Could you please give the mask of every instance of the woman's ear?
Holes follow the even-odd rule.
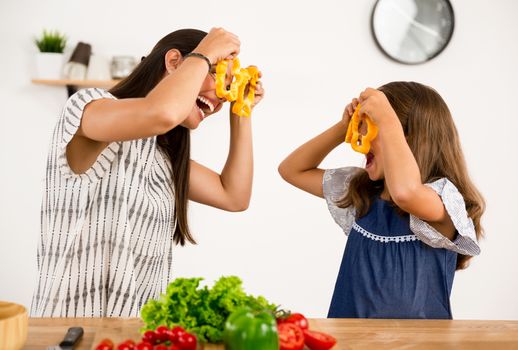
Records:
[[[165,67],[168,73],[172,73],[175,69],[177,69],[182,59],[182,56],[179,50],[175,49],[170,49],[165,55],[164,59],[165,61]]]

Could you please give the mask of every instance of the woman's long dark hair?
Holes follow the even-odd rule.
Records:
[[[481,217],[485,209],[485,201],[469,177],[457,130],[447,105],[441,97],[434,89],[415,82],[391,82],[379,88],[386,96],[401,122],[407,142],[419,166],[422,182],[427,183],[446,177],[455,185],[464,198],[468,215],[474,221],[477,240],[484,234],[481,224]],[[358,217],[365,216],[375,196],[383,191],[384,180],[374,181],[370,180],[366,171],[362,170],[355,175],[349,185],[349,190],[342,199],[337,202],[338,206],[344,208],[352,205],[356,209]],[[457,261],[457,270],[466,268],[471,257],[459,254]]]
[[[165,55],[170,49],[177,49],[184,56],[194,50],[207,33],[196,29],[181,29],[167,35],[159,41],[148,55],[140,63],[129,76],[120,82],[109,91],[117,98],[130,98],[145,97],[161,80],[166,72]],[[181,126],[177,126],[165,134],[157,136],[157,143],[168,155],[172,165],[175,199],[174,214],[176,221],[175,230],[173,234],[174,242],[183,246],[187,242],[196,243],[189,230],[187,213],[188,205],[188,196],[190,165],[190,130]]]

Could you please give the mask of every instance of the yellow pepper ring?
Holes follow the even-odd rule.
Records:
[[[357,117],[357,116],[359,109],[360,108],[356,108],[348,124],[345,140],[346,143],[350,143],[352,138],[352,120]]]
[[[245,116],[250,116],[255,98],[255,94],[257,83],[259,79],[260,73],[257,67],[253,66],[249,66],[247,69],[251,77],[249,84],[249,90],[247,98],[245,101],[245,104],[243,109]]]
[[[216,67],[216,93],[219,98],[223,98],[230,102],[235,102],[232,108],[232,112],[236,115],[249,117],[251,113],[253,103],[255,96],[255,91],[259,75],[257,67],[251,66],[244,68],[240,68],[240,63],[238,58],[233,59],[232,76],[232,81],[229,89],[226,88],[226,80],[229,60],[223,60],[218,63]],[[249,89],[247,97],[245,98],[245,93],[247,85],[249,85]]]
[[[351,143],[352,146],[352,141],[355,137],[357,143],[359,135],[359,130],[358,132],[360,118],[359,117],[360,104],[358,104],[349,122],[348,129],[346,135],[345,142],[350,143]]]
[[[226,82],[226,78],[228,66],[228,62],[227,60],[223,60],[219,62],[218,63],[216,67],[216,80],[215,78],[216,86],[216,95],[220,98],[224,99],[223,98],[227,99],[228,92],[225,87]]]
[[[345,142],[350,143],[353,149],[354,150],[361,153],[366,154],[370,151],[370,145],[372,140],[376,137],[378,132],[378,128],[369,116],[365,116],[364,120],[367,124],[367,134],[362,136],[361,141],[361,145],[358,144],[359,138],[361,134],[358,129],[359,129],[360,120],[359,111],[361,107],[360,104],[358,104],[353,114],[349,123],[347,133],[346,132]]]
[[[243,75],[247,77],[247,83],[241,85],[239,90],[238,97],[232,108],[232,112],[240,116],[245,117],[250,117],[255,96],[255,91],[258,79],[259,79],[259,70],[254,66],[250,66],[245,69],[246,75],[243,71]],[[246,98],[244,97],[246,85],[250,87]]]
[[[226,88],[226,79],[229,60],[223,60],[219,62],[216,67],[216,93],[219,98],[224,98],[228,101],[231,102],[236,100],[238,92],[237,76],[239,75],[240,69],[240,60],[236,57],[233,61],[232,71],[231,73],[232,77],[232,81],[228,90]]]

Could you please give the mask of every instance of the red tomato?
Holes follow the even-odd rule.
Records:
[[[280,350],[302,350],[304,346],[304,336],[303,332],[300,327],[294,324],[290,323],[282,323],[278,325],[278,330],[280,346]]]
[[[135,342],[133,340],[129,339],[128,339],[123,342],[119,344],[118,345],[116,348],[118,350],[134,350],[135,346]]]
[[[95,350],[113,350],[114,344],[112,340],[107,338],[105,339],[104,339],[96,346]]]
[[[197,338],[192,334],[185,332],[178,337],[178,341],[176,345],[182,350],[196,350],[197,340]]]
[[[113,347],[108,346],[110,345],[104,344],[98,344],[95,349],[96,350],[113,350]]]
[[[129,344],[128,344],[124,342],[122,343],[117,346],[117,350],[132,350],[135,348]]]
[[[112,340],[108,338],[106,338],[100,341],[99,345],[104,344],[108,345],[108,346],[113,348],[114,344]]]
[[[142,340],[143,342],[147,342],[153,345],[157,344],[158,340],[158,336],[157,335],[154,331],[150,330],[147,330],[143,335]]]
[[[164,326],[160,326],[156,328],[155,332],[159,343],[161,343],[165,342],[169,340],[170,329],[168,327]]]
[[[336,339],[332,336],[322,332],[306,330],[304,332],[304,337],[306,346],[312,350],[326,350],[332,348],[336,343]]]
[[[153,345],[151,343],[143,341],[143,342],[138,343],[135,348],[135,350],[153,350]]]
[[[171,331],[169,335],[169,339],[172,343],[176,344],[177,343],[180,336],[186,333],[184,329],[183,328],[179,326],[175,326]]]
[[[170,350],[181,350],[178,346],[174,345],[171,345],[169,349]]]
[[[153,350],[168,350],[168,347],[167,346],[163,344],[159,344],[159,345],[154,346]]]
[[[277,321],[278,324],[286,323],[290,323],[294,324],[298,326],[303,330],[308,329],[309,327],[308,322],[304,315],[300,313],[293,313],[288,316],[289,317],[283,318],[279,318]]]

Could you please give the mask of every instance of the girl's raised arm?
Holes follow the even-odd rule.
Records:
[[[330,152],[344,141],[349,120],[356,105],[357,101],[353,99],[353,103],[347,105],[343,114],[342,120],[298,148],[294,151],[279,165],[278,170],[283,179],[296,187],[316,196],[323,197],[322,183],[324,170],[317,167]]]

